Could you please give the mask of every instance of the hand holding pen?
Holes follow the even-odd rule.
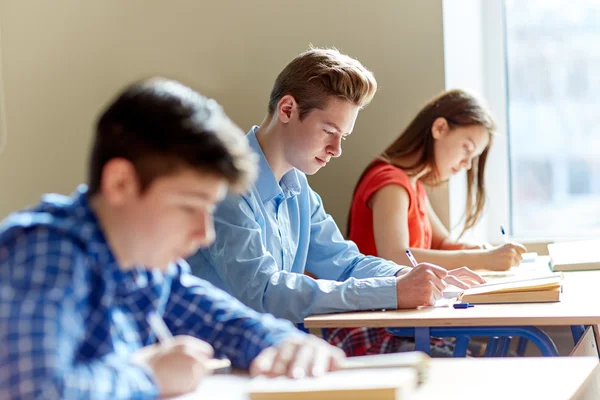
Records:
[[[439,266],[427,263],[423,263],[419,264],[409,250],[405,253],[414,267],[398,278],[396,285],[398,304],[398,308],[415,308],[421,306],[431,306],[435,305],[437,301],[443,297],[443,292],[448,284],[452,284],[461,289],[466,289],[470,287],[471,283],[481,283],[485,282],[482,278],[467,268],[463,267],[449,272],[443,268]]]
[[[181,336],[173,337],[160,315],[155,313],[148,314],[147,320],[152,330],[156,335],[160,343],[144,347],[134,354],[132,361],[150,370],[159,388],[161,396],[166,397],[180,395],[195,390],[202,378],[211,373],[216,367],[220,368],[224,366],[215,364],[225,362],[229,364],[229,360],[213,360],[214,350],[208,343],[190,336]]]
[[[484,269],[498,271],[504,271],[508,270],[512,267],[518,266],[522,262],[523,254],[528,251],[525,246],[519,243],[510,240],[504,226],[500,225],[500,231],[502,236],[503,244],[484,251],[480,257],[479,265]]]
[[[480,276],[466,267],[462,267],[447,272],[447,276],[443,279],[446,284],[451,284],[458,287],[458,288],[465,289],[477,284],[485,283],[486,281]],[[408,248],[406,254],[413,267],[415,267],[419,265],[412,253]]]
[[[444,279],[448,274],[445,269],[433,264],[426,263],[418,264],[414,260],[413,265],[417,265],[413,268],[406,268],[399,271],[396,275],[396,287],[397,307],[403,309],[416,308],[422,306],[435,305],[436,301],[443,297],[442,293],[446,286]]]
[[[161,316],[158,313],[154,312],[148,314],[147,321],[161,344],[166,345],[171,345],[174,338]],[[205,367],[212,371],[229,367],[232,365],[229,359],[214,359],[212,358],[206,361]],[[208,346],[211,346],[207,343],[200,340],[200,342]]]

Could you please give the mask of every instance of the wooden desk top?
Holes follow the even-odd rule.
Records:
[[[455,309],[451,307],[425,308],[409,310],[395,310],[356,312],[321,315],[309,317],[303,321],[306,328],[364,327],[433,327],[456,326],[534,326],[553,325],[558,326],[581,325],[600,325],[600,303],[596,294],[600,289],[600,271],[566,272],[561,302],[551,303],[504,304],[483,304],[467,309]]]
[[[496,358],[474,359],[435,359],[432,364],[429,381],[420,387],[411,399],[419,400],[440,399],[457,399],[465,400],[484,399],[488,400],[495,399],[594,399],[598,398],[597,383],[600,373],[598,359],[594,357],[565,357],[561,358]],[[587,392],[585,396],[582,395],[587,389],[593,389],[594,393]]]
[[[418,388],[411,398],[416,400],[443,399],[477,400],[510,399],[595,399],[598,395],[596,391],[600,368],[596,357],[566,357],[564,358],[499,358],[477,359],[433,359],[427,382]],[[236,375],[217,375],[206,378],[196,392],[178,398],[178,400],[208,399],[233,400],[248,400],[247,390],[250,379],[246,376]],[[365,370],[365,380],[371,374],[375,374],[378,370]]]

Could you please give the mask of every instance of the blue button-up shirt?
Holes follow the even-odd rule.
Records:
[[[218,354],[228,356],[235,367],[246,368],[263,349],[299,332],[289,322],[258,314],[222,291],[190,274],[187,263],[173,264],[167,273],[139,268],[131,271],[121,271],[87,201],[84,186],[72,197],[54,195],[46,196],[38,207],[8,216],[0,229],[0,397],[127,399],[155,398],[159,393],[151,373],[130,361],[131,353],[154,342],[155,338],[146,321],[147,312],[159,310],[172,333],[192,335],[209,342]]]
[[[298,322],[309,315],[333,312],[397,307],[396,280],[394,276],[402,267],[379,258],[362,255],[354,243],[344,239],[333,219],[325,212],[320,196],[310,188],[305,175],[295,169],[287,172],[278,183],[257,140],[255,125],[247,136],[250,144],[259,155],[259,178],[249,193],[241,196],[230,195],[218,207],[215,214],[216,240],[212,246],[201,251],[189,259],[193,273],[225,290],[256,310]],[[304,275],[305,270],[321,279],[316,280]]]

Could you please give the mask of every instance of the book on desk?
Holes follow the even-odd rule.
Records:
[[[497,303],[525,303],[548,302],[559,302],[562,291],[562,283],[563,279],[562,272],[542,275],[522,278],[497,279],[488,283],[477,285],[465,290],[458,296],[458,300],[464,303],[482,304]]]
[[[594,270],[600,270],[600,240],[585,240],[583,241],[561,242],[548,244],[548,251],[550,258],[550,266],[555,271],[571,271]]]
[[[419,352],[402,353],[352,357],[344,360],[339,371],[332,372],[317,378],[293,379],[285,377],[272,378],[260,377],[252,379],[249,388],[249,396],[251,400],[290,400],[310,398],[312,400],[346,400],[350,399],[363,400],[400,400],[408,398],[418,385],[426,380],[430,362],[429,355]],[[369,379],[365,379],[365,369],[378,369],[376,374],[369,375]]]

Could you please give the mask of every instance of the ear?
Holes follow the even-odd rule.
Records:
[[[449,127],[448,123],[446,119],[442,117],[438,117],[434,122],[431,129],[433,138],[438,139],[446,135],[449,131]]]
[[[115,158],[108,161],[105,165],[102,172],[101,185],[102,194],[107,203],[113,206],[121,206],[126,204],[132,199],[136,198],[139,194],[141,189],[139,179],[135,168],[131,162],[122,158]]]
[[[277,118],[283,123],[287,123],[291,121],[297,113],[297,109],[298,105],[293,96],[289,95],[285,95],[279,100],[277,108]]]

